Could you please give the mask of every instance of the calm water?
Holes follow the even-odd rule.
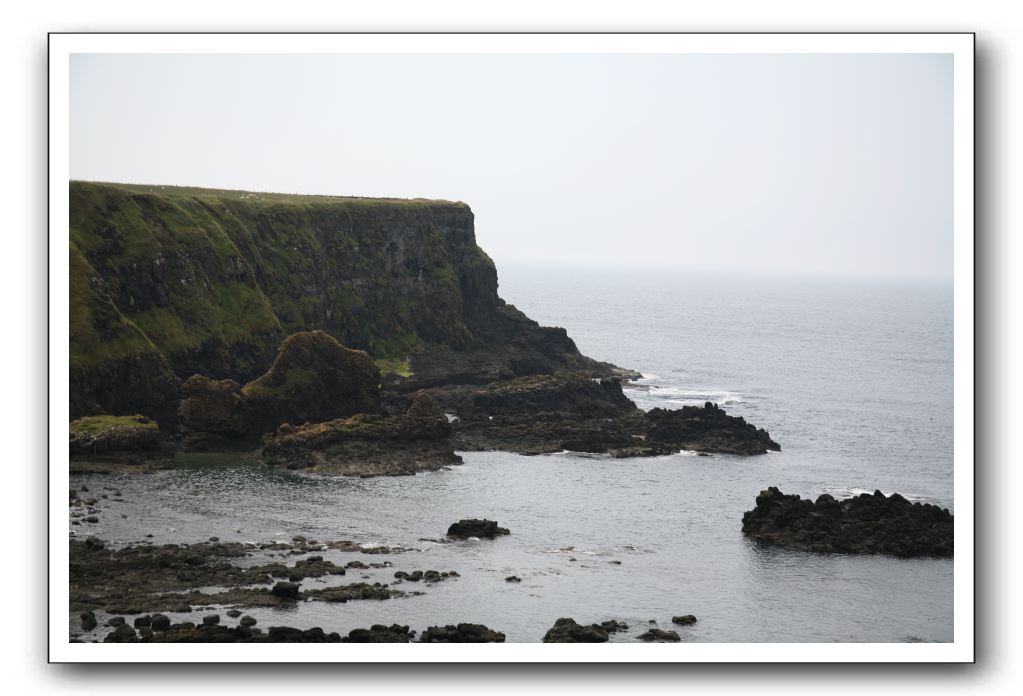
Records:
[[[570,616],[582,622],[624,619],[631,629],[614,639],[630,641],[650,625],[676,629],[685,641],[952,641],[952,560],[828,556],[761,548],[741,537],[739,520],[759,490],[771,484],[805,496],[878,489],[952,507],[952,287],[673,277],[665,274],[586,273],[502,267],[501,295],[542,323],[566,326],[585,354],[639,370],[648,376],[630,395],[644,408],[713,401],[769,430],[784,451],[754,458],[677,456],[627,460],[565,454],[530,458],[503,453],[467,453],[464,466],[413,477],[365,479],[312,478],[266,469],[235,456],[192,456],[176,471],[131,477],[78,476],[72,483],[120,488],[125,503],[102,501],[108,508],[88,531],[113,542],[139,541],[149,532],[156,543],[201,541],[214,534],[225,540],[266,541],[294,535],[413,547],[414,551],[386,556],[323,552],[336,562],[390,560],[394,568],[357,572],[328,582],[389,581],[394,570],[457,570],[462,577],[430,586],[398,585],[425,595],[382,602],[307,603],[291,610],[250,610],[263,626],[281,624],[341,631],[374,623],[401,623],[416,628],[464,621],[486,623],[516,641],[538,641],[558,616]],[[432,543],[458,517],[497,518],[513,534],[495,541]],[[700,618],[694,627],[674,627],[670,616],[689,612]],[[514,573],[522,583],[503,581]]]

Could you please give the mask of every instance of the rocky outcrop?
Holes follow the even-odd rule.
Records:
[[[462,459],[454,453],[450,440],[451,427],[444,415],[424,391],[415,395],[407,412],[396,416],[361,414],[348,418],[299,426],[283,425],[271,436],[265,437],[260,454],[262,459],[272,465],[290,469],[300,469],[321,473],[364,476],[377,475],[407,475],[460,463]]]
[[[69,448],[73,470],[107,470],[107,466],[158,466],[174,454],[164,448],[164,437],[155,421],[138,414],[130,416],[87,416],[71,422],[69,426]]]
[[[741,417],[731,416],[715,404],[708,403],[703,407],[686,406],[678,410],[654,409],[645,413],[625,396],[618,378],[591,379],[579,373],[559,372],[551,375],[535,375],[473,388],[455,386],[430,390],[458,419],[454,424],[456,448],[463,450],[504,450],[530,454],[570,451],[610,454],[619,457],[664,455],[686,450],[710,453],[749,455],[781,450],[767,432],[748,423]]]
[[[703,408],[695,406],[685,406],[678,410],[654,409],[646,413],[647,429],[645,435],[646,442],[653,446],[666,446],[672,449],[682,449],[694,451],[745,455],[762,454],[768,451],[780,451],[780,445],[772,440],[767,432],[748,423],[741,417],[730,416],[715,404],[707,402]]]
[[[744,534],[758,541],[812,551],[831,553],[886,554],[905,558],[921,556],[952,557],[954,548],[954,517],[949,511],[930,504],[912,503],[897,493],[887,496],[878,491],[838,501],[829,494],[823,494],[814,501],[783,493],[776,487],[770,487],[756,497],[756,508],[744,513],[742,529]]]
[[[559,618],[543,637],[542,642],[547,643],[590,643],[607,642],[609,638],[608,631],[600,625],[594,624],[587,626],[578,624],[573,618]]]
[[[676,642],[680,641],[680,637],[677,632],[673,631],[656,628],[650,628],[649,630],[635,637],[646,642]]]
[[[272,432],[285,423],[320,422],[362,413],[380,412],[379,371],[365,352],[348,349],[322,331],[295,333],[283,342],[269,371],[243,386],[232,380],[215,381],[200,375],[189,378],[182,386],[183,397],[178,413],[179,428],[187,449],[220,449],[232,440],[258,441],[263,434]]]
[[[500,527],[496,521],[484,519],[463,519],[450,525],[447,531],[447,536],[459,539],[467,539],[471,537],[493,539],[498,536],[511,534],[508,529]]]

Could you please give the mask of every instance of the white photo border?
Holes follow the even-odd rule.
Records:
[[[644,662],[735,663],[966,663],[975,662],[974,319],[974,116],[974,35],[970,33],[363,33],[352,34],[252,33],[55,33],[49,35],[49,429],[49,497],[48,501],[49,569],[48,645],[50,662],[220,662],[243,663],[314,662],[383,662],[416,663],[448,662],[617,663]],[[66,242],[69,225],[70,133],[70,56],[76,53],[239,53],[286,54],[349,53],[377,54],[398,53],[466,54],[675,53],[733,54],[938,53],[954,55],[954,486],[955,495],[954,640],[947,643],[753,643],[609,644],[591,645],[520,643],[448,646],[433,644],[298,644],[97,644],[68,642],[69,586],[69,544],[65,503],[68,463],[66,406],[69,402],[69,261]]]

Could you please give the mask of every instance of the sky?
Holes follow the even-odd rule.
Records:
[[[951,54],[706,55],[295,55],[75,54],[71,60],[71,175],[73,179],[335,195],[438,198],[468,202],[474,211],[478,244],[500,264],[504,262],[839,276],[861,275],[951,281],[953,264],[953,95]]]

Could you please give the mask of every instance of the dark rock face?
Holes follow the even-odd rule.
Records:
[[[898,493],[886,497],[879,491],[839,501],[827,494],[819,496],[816,501],[804,500],[797,495],[785,495],[776,487],[771,487],[757,495],[755,509],[744,513],[742,530],[744,534],[759,541],[819,552],[844,553],[887,554],[905,558],[921,556],[953,557],[954,547],[954,517],[949,511],[930,504],[911,503]]]
[[[452,625],[441,627],[435,626],[429,627],[421,634],[419,642],[426,643],[478,643],[505,642],[505,634],[491,629],[481,624],[473,624],[461,623],[456,626]]]
[[[270,371],[242,387],[242,393],[246,399],[250,432],[270,433],[283,423],[320,422],[362,413],[376,413],[381,410],[378,390],[379,370],[364,351],[349,349],[321,330],[294,334],[283,341]]]
[[[609,638],[607,630],[600,625],[594,624],[587,626],[580,625],[572,618],[559,618],[551,629],[547,631],[542,642],[547,643],[588,643],[607,642]]]
[[[183,398],[178,413],[178,422],[187,447],[194,449],[218,448],[222,447],[220,440],[238,438],[257,440],[262,434],[271,432],[284,423],[320,422],[361,413],[380,412],[379,371],[365,352],[347,349],[323,331],[297,333],[288,337],[281,345],[275,361],[267,373],[243,386],[232,380],[215,381],[199,375],[189,378],[182,387]]]
[[[223,447],[224,441],[245,437],[249,430],[243,407],[242,386],[233,380],[213,380],[197,374],[186,380],[181,387],[182,399],[178,412],[178,424],[187,449],[198,451]]]
[[[407,413],[395,416],[360,414],[349,418],[295,427],[288,425],[281,426],[274,435],[264,438],[260,457],[269,464],[290,469],[303,469],[323,473],[364,476],[375,475],[409,475],[421,471],[434,470],[462,462],[461,458],[455,454],[450,441],[451,427],[443,413],[425,392],[419,392],[413,397]]]
[[[506,535],[510,533],[508,529],[499,527],[497,521],[474,519],[463,519],[450,525],[447,531],[447,536],[460,539],[466,539],[470,537],[485,538],[492,539],[500,535]]]

